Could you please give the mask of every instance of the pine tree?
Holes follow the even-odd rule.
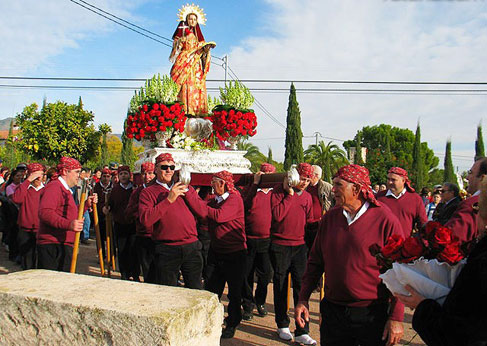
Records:
[[[455,175],[452,161],[451,150],[451,141],[452,140],[448,139],[446,145],[445,155],[444,166],[444,182],[457,183]]]
[[[482,126],[480,122],[477,128],[477,138],[475,144],[475,160],[479,159],[477,158],[485,157],[485,149],[483,139],[482,130]]]
[[[415,137],[415,142],[413,148],[413,170],[412,175],[414,179],[415,183],[416,189],[420,190],[424,186],[423,173],[423,159],[421,149],[421,136],[420,125],[418,121]]]
[[[287,121],[285,145],[285,152],[284,169],[288,171],[292,164],[296,164],[303,162],[304,158],[302,142],[301,120],[299,107],[296,96],[296,90],[293,83],[291,84],[287,115]]]
[[[121,137],[122,141],[121,162],[123,165],[127,165],[132,169],[133,169],[133,165],[135,161],[135,157],[133,149],[133,141],[132,139],[127,137],[124,130]],[[125,129],[125,124],[124,127]]]
[[[362,140],[362,134],[359,130],[358,132],[355,139],[355,154],[353,160],[354,164],[361,165],[363,165],[364,164],[362,156],[362,148],[361,144]]]

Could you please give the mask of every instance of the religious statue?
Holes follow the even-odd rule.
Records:
[[[170,60],[173,64],[170,74],[174,82],[178,84],[179,88],[178,100],[184,104],[184,110],[187,115],[202,116],[208,114],[208,107],[206,85],[206,76],[209,71],[211,55],[209,50],[217,45],[213,42],[206,42],[201,31],[199,24],[205,25],[206,21],[205,15],[203,11],[199,6],[192,4],[187,4],[180,9],[178,15],[180,22],[173,36],[173,48],[170,56]]]

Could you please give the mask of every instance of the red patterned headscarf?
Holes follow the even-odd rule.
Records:
[[[156,165],[161,162],[164,161],[170,161],[175,162],[172,155],[169,153],[162,153],[156,157],[155,162]]]
[[[404,178],[405,180],[405,188],[411,192],[415,192],[414,188],[411,185],[411,183],[408,177],[408,173],[405,169],[398,167],[393,167],[389,169],[388,174],[390,173],[398,175]]]
[[[155,170],[155,166],[154,163],[150,162],[143,162],[141,166],[141,172],[142,174],[146,172],[153,172]]]
[[[268,173],[275,173],[276,169],[272,164],[268,163],[262,163],[260,169],[261,172]]]
[[[33,172],[40,171],[45,171],[45,167],[42,165],[38,163],[29,163],[31,164],[27,165],[28,174],[32,174]]]
[[[101,170],[102,174],[103,175],[107,175],[105,174],[112,175],[112,171],[110,170],[111,169],[105,168]]]
[[[78,160],[68,157],[62,157],[60,160],[60,161],[57,166],[57,170],[59,174],[63,169],[70,170],[81,169],[82,167]]]
[[[354,164],[352,164],[340,168],[333,178],[339,178],[355,184],[359,184],[361,192],[364,198],[372,204],[379,205],[379,202],[375,198],[374,194],[370,186],[371,182],[370,183],[369,173],[368,169],[362,166]]]
[[[236,192],[235,186],[234,185],[234,181],[232,173],[224,170],[213,174],[213,176],[222,180],[225,181],[228,191],[229,192]]]
[[[122,165],[118,167],[117,172],[119,173],[123,171],[128,172],[130,175],[130,167],[126,165]]]
[[[306,163],[301,163],[297,166],[297,170],[301,178],[302,177],[311,179],[312,178],[314,174],[314,170],[312,166],[310,164]]]

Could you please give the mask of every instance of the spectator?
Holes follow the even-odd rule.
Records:
[[[426,207],[426,212],[428,220],[428,221],[432,221],[433,219],[433,214],[435,211],[437,207],[440,202],[441,198],[440,192],[435,191],[432,196],[433,198],[433,202],[429,203]]]
[[[433,220],[439,222],[443,225],[448,221],[456,210],[461,201],[459,194],[459,188],[456,184],[450,183],[444,183],[441,190],[441,201],[436,208],[433,214]]]

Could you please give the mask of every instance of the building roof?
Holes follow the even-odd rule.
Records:
[[[7,130],[0,130],[0,140],[5,140],[9,137],[8,136],[9,131]],[[15,130],[14,128],[13,133],[15,135],[19,133],[19,130]]]

